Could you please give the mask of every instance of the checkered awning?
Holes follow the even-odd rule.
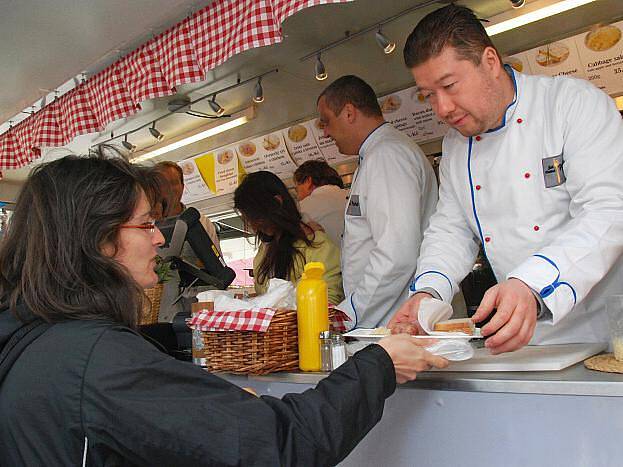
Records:
[[[145,44],[11,128],[0,136],[0,169],[13,169],[23,167],[41,155],[41,148],[66,145],[79,135],[101,131],[112,121],[132,115],[141,109],[140,103],[145,100],[175,94],[176,86],[204,80],[208,71],[214,69],[232,56],[249,49],[273,44],[282,41],[281,24],[287,18],[302,9],[322,4],[341,3],[350,0],[217,0]]]

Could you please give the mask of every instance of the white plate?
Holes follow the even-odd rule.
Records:
[[[352,337],[364,341],[375,342],[388,335],[380,334],[375,334],[375,329],[358,328],[343,334],[346,337]],[[422,339],[422,338],[435,339],[462,339],[485,338],[480,333],[480,329],[476,328],[474,336],[461,333],[447,333],[436,335],[417,335],[411,337]]]

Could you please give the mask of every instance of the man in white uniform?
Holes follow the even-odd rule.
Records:
[[[370,328],[385,324],[407,298],[409,283],[413,276],[422,236],[437,202],[437,184],[433,170],[420,148],[409,138],[384,121],[375,93],[367,83],[355,76],[343,76],[327,87],[318,99],[318,110],[325,135],[334,139],[341,153],[359,156],[359,166],[354,176],[345,216],[345,227],[342,245],[342,275],[346,299],[338,307],[351,317],[351,326]]]
[[[296,170],[293,177],[296,191],[299,202],[299,209],[305,221],[312,220],[321,225],[331,240],[339,247],[341,243],[344,229],[344,221],[345,209],[349,191],[345,188],[342,180],[337,171],[330,166],[325,161],[311,160],[303,163]]]
[[[449,302],[472,265],[481,243],[499,283],[487,291],[473,319],[477,322],[494,313],[491,321],[481,329],[488,338],[485,344],[493,353],[513,351],[527,344],[550,344],[607,341],[608,332],[604,298],[623,291],[623,124],[612,99],[586,81],[564,77],[526,76],[502,65],[500,57],[479,21],[468,8],[450,5],[425,16],[408,38],[404,51],[405,61],[424,96],[428,99],[437,115],[453,128],[444,139],[440,175],[440,201],[423,241],[413,288],[415,294],[390,322],[391,327],[415,315],[421,299],[432,295]]]

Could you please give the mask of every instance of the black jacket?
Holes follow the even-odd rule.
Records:
[[[391,359],[380,346],[372,346],[360,352],[311,390],[277,399],[269,396],[255,397],[232,384],[189,363],[177,361],[159,350],[130,329],[107,321],[68,321],[51,325],[36,320],[28,324],[18,321],[11,312],[3,309],[0,313],[0,466],[56,466],[81,465],[86,444],[86,465],[229,466],[319,466],[336,464],[346,456],[381,417],[385,399],[395,391],[395,374]]]

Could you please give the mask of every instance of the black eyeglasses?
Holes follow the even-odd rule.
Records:
[[[141,224],[125,224],[120,226],[120,228],[127,228],[140,229],[152,234],[154,233],[156,228],[156,224],[154,220],[149,222],[145,222]]]

